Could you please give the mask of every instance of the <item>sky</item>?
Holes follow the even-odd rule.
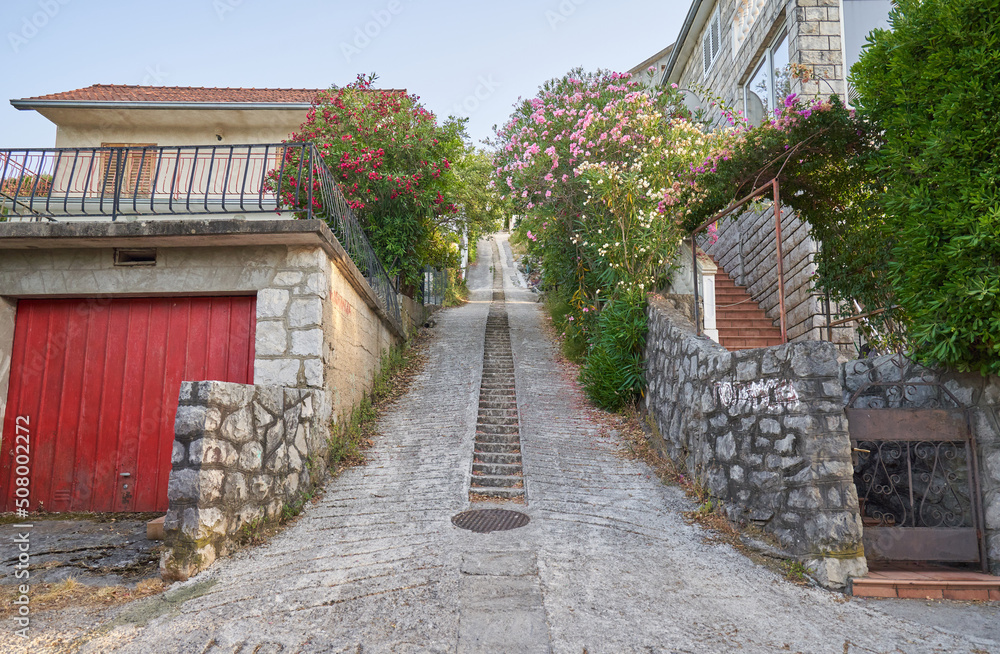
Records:
[[[303,0],[5,0],[0,5],[2,76],[0,80],[0,148],[54,147],[55,126],[35,111],[17,111],[6,101],[85,87],[96,83],[113,84],[279,88],[323,88],[351,83],[359,73],[377,73],[379,88],[406,88],[442,119],[450,114],[469,117],[468,132],[475,143],[493,136],[493,126],[506,122],[518,97],[533,98],[540,84],[577,66],[626,71],[675,41],[689,6],[688,0],[366,0],[335,1]]]

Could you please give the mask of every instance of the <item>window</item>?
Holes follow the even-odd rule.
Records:
[[[703,41],[704,73],[707,77],[709,70],[721,51],[721,24],[718,4],[705,30]]]
[[[744,107],[745,115],[752,125],[759,125],[767,115],[771,114],[790,92],[790,78],[788,72],[789,61],[787,32],[783,30],[779,36],[765,52],[753,74],[744,87]]]
[[[153,172],[156,166],[156,151],[151,149],[145,150],[140,148],[155,148],[156,144],[102,143],[100,147],[109,149],[101,151],[101,171],[104,183],[104,196],[109,197],[114,196],[116,179],[119,173],[119,165],[122,169],[121,196],[149,197]],[[109,148],[130,148],[123,152],[123,156],[119,156],[117,151]]]

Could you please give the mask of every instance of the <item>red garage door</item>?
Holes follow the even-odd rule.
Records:
[[[29,508],[51,511],[165,511],[179,386],[182,380],[220,380],[252,384],[255,320],[255,297],[213,297],[209,298],[151,298],[24,300],[18,301],[11,372],[0,459],[0,494],[6,511],[14,510],[24,451],[22,434],[29,434]]]

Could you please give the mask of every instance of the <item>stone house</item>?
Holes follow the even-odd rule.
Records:
[[[757,123],[791,92],[804,97],[852,96],[846,77],[851,65],[858,60],[867,35],[874,28],[886,26],[891,0],[694,0],[661,75],[659,83],[692,91],[700,97],[709,92]],[[761,212],[745,212],[733,219],[720,220],[716,243],[702,242],[702,246],[736,283],[745,288],[771,321],[779,321],[774,215],[770,208]],[[788,341],[831,340],[826,328],[828,310],[824,299],[811,293],[810,279],[816,270],[811,260],[817,244],[808,236],[808,227],[787,210],[782,215],[782,244]],[[833,341],[849,345],[855,338],[852,328],[833,329]]]

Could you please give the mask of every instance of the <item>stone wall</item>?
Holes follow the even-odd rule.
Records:
[[[843,366],[844,404],[868,383],[853,404],[858,408],[908,408],[940,406],[946,408],[956,406],[968,409],[970,425],[978,447],[979,475],[985,519],[988,558],[992,574],[1000,574],[1000,379],[995,374],[985,377],[979,374],[937,370],[918,365],[899,355],[887,355],[870,359],[848,361]],[[890,386],[892,382],[943,383],[954,399],[945,393],[938,397],[929,395],[931,388],[920,386]],[[964,470],[959,473],[964,481]]]
[[[330,425],[323,420],[325,395],[322,391],[264,385],[247,385],[213,381],[183,382],[176,419],[168,497],[170,506],[164,521],[165,549],[161,557],[161,575],[168,581],[187,579],[226,554],[244,527],[257,521],[278,518],[285,506],[301,500],[303,494],[325,478]]]
[[[653,443],[661,453],[679,464],[707,487],[729,518],[758,525],[778,540],[781,546],[813,570],[818,581],[830,587],[843,587],[849,577],[865,575],[867,568],[862,549],[862,529],[857,500],[836,347],[829,343],[807,342],[731,353],[709,339],[694,336],[692,324],[666,301],[651,298],[645,369],[648,387],[644,405],[654,429]]]

